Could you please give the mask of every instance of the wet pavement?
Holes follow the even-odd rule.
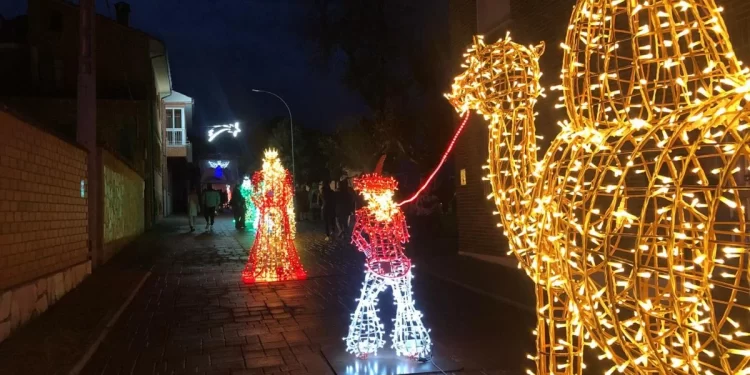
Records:
[[[334,374],[324,352],[341,344],[363,280],[364,257],[345,241],[326,241],[318,224],[299,223],[296,244],[309,279],[300,281],[245,285],[240,278],[253,238],[252,232],[236,232],[230,218],[219,218],[213,232],[187,232],[187,224],[178,218],[166,220],[156,232],[152,232],[101,269],[46,314],[0,345],[0,374],[66,374],[86,351],[138,283],[140,274],[146,279],[82,369],[81,374]],[[533,350],[533,316],[525,311],[484,295],[473,292],[440,277],[439,269],[421,271],[418,258],[415,262],[414,296],[417,306],[425,315],[425,324],[431,331],[435,355],[456,363],[468,374],[520,374],[532,365],[525,356]],[[388,331],[392,314],[390,292],[381,297],[381,317]],[[68,319],[79,322],[72,339],[63,340],[58,337],[68,324]],[[119,273],[128,276],[128,282],[106,282]],[[82,324],[76,312],[89,315]],[[43,361],[34,362],[34,357],[45,357]],[[510,283],[505,288],[518,289]]]

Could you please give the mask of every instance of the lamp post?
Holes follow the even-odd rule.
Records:
[[[272,92],[263,90],[256,89],[252,89],[253,92],[260,93],[264,93],[272,95],[279,99],[287,108],[290,119],[290,131],[291,137],[292,159],[292,173],[294,181],[294,184],[296,184],[295,157],[294,154],[294,142],[293,125],[292,114],[290,108],[283,98],[276,94]]]

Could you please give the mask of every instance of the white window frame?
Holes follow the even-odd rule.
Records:
[[[181,123],[179,128],[174,127],[170,128],[167,126],[172,124],[167,124],[166,129],[167,133],[181,133],[181,144],[169,143],[170,138],[168,135],[167,140],[167,145],[170,146],[177,147],[186,145],[186,126],[185,111],[184,107],[167,107],[166,111],[181,111]],[[172,121],[174,123],[175,116],[173,112]],[[168,115],[164,117],[169,118]]]

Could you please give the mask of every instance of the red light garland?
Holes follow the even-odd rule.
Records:
[[[448,147],[444,153],[439,163],[428,178],[413,195],[409,198],[397,204],[400,206],[410,203],[416,200],[423,191],[431,182],[447,159],[447,158],[454,147],[456,142],[466,125],[470,116],[470,112],[467,111],[462,121],[450,143]]]
[[[368,201],[368,205],[356,211],[356,220],[352,235],[352,243],[367,256],[367,269],[382,277],[393,278],[404,277],[411,267],[411,262],[404,254],[404,244],[408,242],[409,236],[405,216],[399,207],[392,202],[393,191],[397,188],[397,181],[391,177],[386,177],[375,174],[369,174],[354,180],[355,189],[361,192]]]
[[[253,192],[252,199],[258,209],[259,221],[256,236],[247,265],[242,273],[242,280],[247,283],[306,279],[306,274],[300,262],[293,238],[293,232],[288,207],[294,193],[292,177],[287,170],[283,169],[275,151],[267,151],[262,170],[255,173],[252,179],[252,185],[256,187]]]

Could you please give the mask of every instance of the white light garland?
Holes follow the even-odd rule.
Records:
[[[234,124],[220,125],[213,126],[208,132],[208,137],[209,137],[208,141],[211,142],[218,136],[223,133],[227,132],[231,134],[235,138],[241,131],[239,126],[239,122],[235,122]]]
[[[227,167],[230,163],[230,161],[208,161],[208,163],[211,168],[215,168],[220,167],[223,169]]]
[[[384,334],[384,327],[378,316],[378,295],[390,286],[394,297],[394,304],[397,308],[393,331],[391,335],[392,347],[398,355],[413,358],[426,358],[430,356],[432,343],[429,334],[430,330],[426,329],[422,323],[423,314],[415,308],[411,283],[413,277],[410,270],[404,277],[392,278],[380,276],[367,269],[356,311],[351,315],[352,319],[349,328],[349,334],[345,339],[348,352],[361,357],[366,357],[370,354],[377,355],[377,351],[385,345]]]

